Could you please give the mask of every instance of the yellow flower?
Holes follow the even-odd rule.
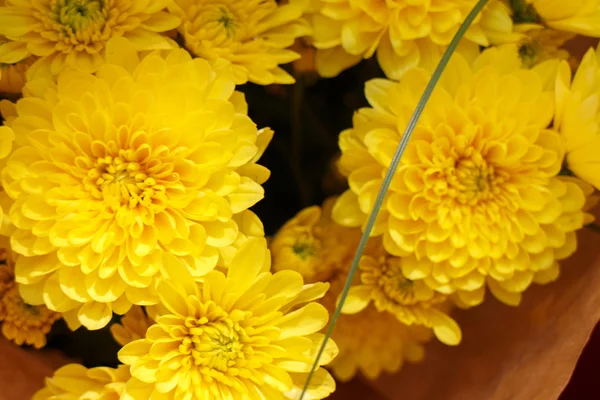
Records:
[[[218,266],[226,267],[231,255],[248,237],[264,235],[260,221],[248,209],[263,197],[262,183],[269,177],[269,171],[255,163],[273,134],[269,129],[258,130],[246,114],[247,108],[242,94],[235,92],[230,66],[220,63],[212,69],[205,60],[193,59],[182,49],[150,54],[140,62],[134,49],[124,38],[114,38],[108,44],[108,62],[94,75],[75,71],[62,73],[57,84],[41,79],[28,82],[24,98],[16,103],[17,116],[9,120],[20,145],[12,154],[3,173],[4,188],[14,201],[9,218],[16,228],[11,238],[13,250],[22,255],[17,261],[16,275],[28,302],[45,305],[62,313],[73,330],[81,323],[90,329],[100,329],[108,323],[113,311],[123,315],[133,304],[148,305],[157,303],[156,285],[165,272],[161,261],[163,252],[172,253],[186,264],[196,278]]]
[[[316,60],[317,69],[322,76],[329,77],[335,76],[345,69],[376,54],[379,64],[390,79],[400,79],[408,69],[418,66],[433,70],[461,24],[476,3],[476,0],[429,0],[399,1],[339,0],[313,0],[308,12],[313,27],[314,45],[317,49]],[[466,40],[461,43],[460,50],[472,55],[477,54],[479,46],[487,46],[509,38],[514,35],[512,31],[513,27],[508,6],[497,0],[492,0],[485,8],[465,36]]]
[[[409,280],[402,274],[403,264],[402,258],[389,256],[381,246],[373,246],[371,251],[362,257],[359,266],[360,282],[351,287],[342,310],[343,313],[354,314],[361,312],[372,302],[377,310],[383,312],[389,312],[396,316],[398,320],[407,325],[421,325],[431,328],[440,341],[448,345],[456,345],[461,342],[462,333],[457,323],[443,311],[447,303],[447,296],[441,294],[428,287],[423,280]]]
[[[579,0],[575,1],[553,0],[510,0],[510,4],[513,11],[513,20],[517,23],[524,23],[541,22],[554,29],[589,36],[600,37],[600,0]]]
[[[517,52],[509,47],[487,50],[470,66],[462,56],[455,55],[443,75],[415,130],[392,182],[372,232],[372,236],[382,236],[385,249],[391,254],[403,257],[402,270],[405,277],[412,280],[423,279],[428,286],[444,294],[456,293],[461,306],[474,305],[482,302],[486,279],[494,295],[511,304],[518,304],[522,292],[534,281],[542,283],[557,278],[559,260],[572,255],[576,245],[575,231],[582,227],[587,217],[583,210],[586,190],[581,183],[557,177],[564,157],[564,145],[557,131],[548,129],[554,114],[554,93],[543,88],[543,79],[535,70],[522,69]],[[367,82],[365,94],[372,107],[360,110],[354,116],[354,127],[341,133],[339,143],[342,153],[340,168],[348,177],[350,189],[339,198],[331,214],[334,220],[346,226],[357,227],[365,224],[389,164],[415,106],[430,77],[426,71],[414,68],[399,84],[380,79]]]
[[[165,265],[172,274],[169,280],[162,281],[158,288],[161,301],[156,323],[149,327],[144,338],[129,343],[118,352],[120,361],[131,366],[132,379],[127,383],[123,399],[148,399],[153,398],[201,400],[224,399],[297,399],[324,336],[317,332],[326,325],[328,317],[326,308],[312,301],[323,296],[329,285],[323,284],[303,285],[302,277],[295,271],[269,272],[270,258],[265,239],[254,238],[240,248],[226,274],[217,270],[208,272],[201,283],[194,283],[189,273],[175,256],[164,254]],[[328,396],[335,388],[335,382],[323,368],[318,368],[306,399],[320,399]],[[330,341],[320,364],[326,364],[338,353],[335,344]]]
[[[310,207],[301,211],[278,231],[271,244],[273,259],[272,269],[276,271],[294,270],[300,272],[307,282],[325,281],[331,284],[330,290],[320,301],[332,314],[335,309],[337,300],[345,283],[360,236],[360,230],[356,228],[345,228],[333,222],[329,216],[335,199],[330,197],[321,207]],[[350,380],[359,370],[370,379],[376,379],[382,372],[393,373],[400,369],[404,361],[417,362],[421,360],[424,352],[422,342],[428,341],[432,333],[429,329],[419,326],[407,326],[389,312],[380,312],[372,305],[366,305],[358,314],[341,314],[331,337],[339,347],[340,353],[332,362],[330,366],[337,378],[344,381]],[[367,247],[370,252],[373,246],[370,242]]]
[[[600,47],[599,50],[590,49],[584,57],[572,80],[571,77],[571,69],[565,61],[561,63],[556,81],[556,116],[554,120],[554,127],[560,132],[564,139],[567,153],[566,160],[566,167],[577,176],[600,190],[600,70]]]
[[[169,7],[172,13],[181,17],[183,21],[179,29],[184,41],[185,47],[196,56],[209,60],[224,58],[230,61],[233,65],[236,84],[242,84],[248,81],[263,85],[278,83],[286,84],[294,83],[294,78],[278,66],[301,58],[297,53],[287,48],[292,46],[296,38],[310,34],[310,28],[302,16],[304,6],[301,0],[291,0],[286,4],[280,5],[274,0],[226,0],[210,1],[174,0]]]
[[[111,333],[116,342],[123,346],[130,342],[140,339],[144,337],[149,326],[155,323],[144,311],[142,307],[138,306],[133,306],[121,319],[120,323],[111,324],[110,329]]]
[[[46,335],[50,330],[55,321],[60,319],[60,314],[49,310],[44,306],[34,306],[25,303],[21,297],[16,283],[14,279],[14,261],[7,241],[2,238],[0,248],[0,323],[2,326],[2,334],[8,339],[13,341],[19,345],[25,344],[33,346],[38,349],[44,347],[46,343]]]
[[[56,370],[52,378],[45,378],[45,386],[33,395],[32,400],[56,400],[63,399],[67,400],[86,399],[119,400],[125,386],[126,381],[130,378],[129,368],[125,366],[119,366],[118,368],[98,367],[88,369],[82,365],[78,364],[68,364]]]
[[[333,199],[328,199],[322,207],[315,206],[304,209],[280,228],[270,244],[270,248],[273,253],[274,267],[278,268],[297,271],[310,283],[329,280],[336,270],[344,270],[351,261],[360,239],[360,231],[356,229],[349,229],[333,223],[330,218],[330,212],[333,205]]]
[[[140,51],[173,48],[177,47],[175,42],[160,34],[180,25],[180,19],[163,11],[171,1],[167,0],[155,0],[151,2],[142,0],[123,1],[109,0],[47,0],[31,2],[16,0],[4,0],[5,5],[0,7],[0,35],[5,36],[9,42],[0,45],[0,63],[14,64],[31,56],[41,57],[30,69],[57,74],[66,66],[88,73],[96,71],[104,61],[104,54],[107,41],[113,37],[124,37],[133,42],[136,50]]]
[[[566,42],[574,38],[574,34],[554,30],[546,28],[538,24],[519,24],[514,27],[515,32],[523,33],[522,39],[518,41],[518,53],[525,67],[532,67],[544,61],[554,59],[566,60],[570,57],[569,52],[561,48]]]

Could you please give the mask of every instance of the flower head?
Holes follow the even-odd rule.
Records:
[[[592,48],[586,53],[573,78],[571,76],[571,69],[566,62],[561,63],[556,81],[556,116],[554,120],[554,126],[563,136],[566,146],[566,166],[575,175],[593,185],[596,189],[600,190],[600,128],[600,47],[596,52]]]
[[[97,70],[104,61],[104,54],[107,41],[113,37],[124,37],[132,41],[136,50],[141,51],[172,48],[177,46],[175,42],[160,34],[178,27],[180,19],[163,11],[171,1],[157,0],[150,1],[138,0],[128,1],[106,0],[46,0],[31,2],[25,2],[17,0],[4,0],[4,6],[0,6],[0,35],[5,36],[8,42],[0,45],[0,63],[14,64],[31,56],[41,57],[31,69],[41,69],[57,75],[66,66],[89,73]]]
[[[342,313],[353,314],[361,312],[372,302],[378,311],[389,312],[396,316],[398,320],[407,325],[420,325],[432,328],[439,340],[448,345],[457,345],[461,340],[462,335],[458,324],[445,313],[448,302],[446,296],[435,291],[425,284],[423,280],[410,280],[403,275],[403,258],[390,256],[381,246],[373,246],[369,254],[363,256],[359,265],[360,282],[351,287],[342,309]]]
[[[220,58],[228,59],[233,65],[236,84],[242,84],[248,81],[264,85],[275,83],[294,83],[293,77],[283,70],[279,65],[289,63],[301,57],[289,48],[297,38],[311,33],[307,23],[302,17],[303,1],[291,0],[285,4],[279,4],[274,0],[228,0],[208,1],[174,0],[169,7],[173,14],[180,16],[183,21],[179,29],[184,41],[185,47],[196,56],[209,60]]]
[[[382,237],[384,247],[391,254],[402,257],[402,273],[410,280],[424,279],[428,286],[443,294],[457,293],[461,305],[475,305],[482,301],[486,279],[495,295],[512,304],[518,303],[521,294],[534,280],[544,282],[556,278],[558,271],[557,261],[570,255],[575,250],[576,240],[575,231],[582,227],[587,217],[584,211],[586,189],[583,183],[557,177],[564,157],[564,144],[557,132],[548,128],[553,116],[553,92],[545,89],[537,70],[521,69],[521,62],[514,48],[488,49],[471,66],[461,55],[456,55],[448,66],[419,122],[393,179],[372,234]],[[414,68],[398,84],[381,79],[367,82],[366,95],[373,108],[359,110],[355,115],[353,128],[342,132],[339,142],[342,153],[340,168],[348,176],[350,189],[339,198],[333,210],[333,219],[346,226],[360,226],[365,223],[392,157],[420,95],[429,80],[429,72]]]
[[[133,306],[121,319],[120,323],[111,324],[110,329],[111,333],[116,342],[122,346],[133,341],[144,337],[149,326],[155,322],[147,315],[142,307],[138,306]]]
[[[275,236],[270,244],[270,248],[273,253],[275,269],[293,270],[299,272],[307,282],[328,281],[338,271],[345,270],[352,257],[360,239],[360,231],[356,229],[349,229],[334,223],[329,216],[335,199],[331,198],[324,203],[323,207],[315,206],[301,210],[296,216],[284,224]]]
[[[217,266],[226,267],[236,249],[250,237],[264,235],[260,221],[247,209],[263,197],[262,183],[268,178],[269,171],[255,164],[273,134],[269,129],[258,130],[246,114],[247,108],[242,95],[235,92],[230,67],[220,63],[212,69],[205,60],[193,59],[182,49],[151,53],[140,62],[134,49],[124,38],[114,38],[108,45],[108,62],[95,75],[74,71],[62,73],[57,84],[41,79],[27,83],[25,97],[16,103],[17,116],[10,119],[20,145],[12,154],[3,173],[3,183],[13,202],[10,218],[16,229],[11,238],[13,250],[22,255],[16,262],[17,281],[26,287],[27,301],[33,304],[45,304],[51,309],[65,313],[65,318],[73,329],[81,323],[90,329],[99,329],[108,323],[114,311],[123,315],[132,304],[147,305],[157,303],[155,288],[163,273],[162,254],[168,252],[181,259],[197,278]]]
[[[7,242],[3,238],[0,250],[0,324],[2,328],[2,333],[7,339],[12,340],[19,345],[25,344],[33,346],[38,349],[44,347],[46,343],[46,335],[50,330],[55,321],[61,318],[60,314],[52,311],[43,306],[38,306],[30,305],[24,302],[19,292],[18,287],[14,279],[14,264],[13,255]]]
[[[271,244],[273,256],[273,270],[278,271],[294,270],[300,272],[308,282],[324,281],[331,284],[330,290],[320,301],[332,314],[335,309],[337,301],[346,280],[360,236],[360,229],[340,226],[331,220],[331,211],[335,198],[327,199],[322,207],[314,206],[301,211],[278,231]],[[417,362],[423,358],[423,342],[429,339],[431,331],[423,326],[408,326],[387,310],[382,311],[367,301],[360,309],[352,310],[344,309],[353,313],[340,315],[331,337],[340,349],[339,355],[331,362],[331,369],[338,378],[345,381],[351,379],[359,370],[370,379],[375,379],[383,372],[393,373],[399,370],[404,361]],[[346,303],[355,308],[359,299],[353,294]],[[371,253],[382,247],[369,242],[366,249]],[[307,243],[310,252],[296,251]]]
[[[314,45],[318,50],[316,56],[316,66],[320,74],[327,77],[335,76],[345,69],[376,54],[379,64],[390,79],[400,79],[405,72],[411,68],[418,66],[433,70],[461,24],[477,2],[473,0],[443,0],[387,1],[313,0],[312,6],[309,10],[309,16],[313,26]],[[466,53],[476,54],[479,46],[486,46],[511,37],[513,28],[509,10],[501,1],[493,0],[485,8],[465,36],[466,40],[459,48]]]
[[[51,378],[46,378],[44,387],[34,394],[31,400],[80,399],[88,399],[119,400],[125,386],[126,381],[130,378],[129,368],[125,366],[119,366],[118,368],[98,367],[89,369],[79,364],[68,364],[56,370],[54,374]]]
[[[513,20],[517,23],[542,23],[554,29],[589,36],[600,37],[600,0],[594,0],[574,1],[552,0],[510,0],[510,4],[513,14]]]
[[[132,378],[127,384],[124,398],[141,399],[158,398],[204,400],[228,398],[269,399],[297,399],[324,336],[317,332],[327,324],[328,314],[324,307],[312,301],[321,297],[328,288],[328,284],[303,285],[302,277],[295,271],[269,272],[270,258],[265,239],[251,239],[240,248],[226,274],[217,270],[208,272],[201,283],[194,282],[188,271],[175,257],[165,254],[165,263],[173,275],[158,286],[160,301],[156,323],[149,327],[144,338],[128,343],[119,353],[119,360],[131,367]],[[328,396],[335,387],[334,381],[324,369],[319,368],[314,376],[307,399],[320,399]],[[327,364],[338,353],[335,344],[330,341],[320,363]]]

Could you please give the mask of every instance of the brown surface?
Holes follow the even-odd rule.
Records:
[[[37,390],[43,386],[44,377],[52,375],[55,369],[69,362],[57,351],[35,351],[22,349],[10,342],[0,335],[0,400],[28,400]]]
[[[595,329],[578,362],[573,375],[567,386],[559,398],[561,400],[596,400],[600,398],[600,388],[598,385],[598,365],[600,365],[600,324],[597,324]]]
[[[400,375],[382,377],[375,386],[391,400],[470,400],[475,399],[498,400],[544,400],[557,399],[569,380],[579,356],[600,316],[600,235],[586,229],[580,234],[580,247],[576,254],[562,265],[562,275],[557,282],[549,285],[532,287],[525,295],[521,307],[515,308],[504,305],[489,297],[483,305],[467,311],[456,311],[455,316],[463,331],[463,343],[457,347],[451,348],[437,342],[427,346],[424,364],[405,366]]]

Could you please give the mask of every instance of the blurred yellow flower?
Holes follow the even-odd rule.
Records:
[[[26,80],[26,74],[29,68],[35,62],[35,57],[30,57],[16,63],[10,64],[4,64],[0,63],[0,93],[5,94],[17,94],[21,92]]]
[[[201,283],[194,282],[188,271],[175,256],[164,253],[165,266],[171,273],[170,279],[160,282],[158,290],[163,310],[158,312],[156,323],[149,327],[144,338],[129,343],[118,352],[120,361],[131,366],[132,377],[127,384],[124,394],[124,399],[183,398],[192,400],[243,399],[297,399],[324,336],[317,332],[326,325],[328,318],[327,309],[313,301],[323,296],[329,285],[322,283],[304,286],[301,275],[293,271],[269,272],[270,258],[265,239],[251,239],[240,248],[226,274],[216,270],[208,272]],[[327,397],[335,388],[335,383],[326,370],[320,367],[316,372],[309,389],[307,399],[319,399]],[[330,340],[320,364],[328,364],[337,353],[337,346]]]
[[[14,262],[12,253],[9,248],[8,241],[2,238],[0,248],[0,321],[3,336],[19,345],[25,344],[33,346],[38,349],[46,346],[46,335],[50,330],[55,321],[61,318],[60,314],[49,310],[44,306],[33,306],[25,303],[21,297],[14,276]]]
[[[131,41],[137,51],[176,48],[176,43],[160,34],[180,26],[180,19],[163,11],[171,1],[167,0],[155,0],[151,2],[142,0],[124,1],[80,0],[47,0],[31,2],[16,0],[4,0],[4,6],[0,6],[0,35],[5,36],[8,42],[0,45],[0,63],[13,64],[33,55],[41,58],[32,66],[32,70],[41,70],[47,73],[57,74],[66,66],[88,73],[95,72],[104,61],[105,44],[111,37],[125,37]]]
[[[356,229],[349,229],[334,223],[330,218],[330,212],[333,205],[333,199],[326,201],[323,207],[315,206],[304,209],[280,228],[269,245],[273,255],[275,269],[293,270],[299,272],[307,282],[328,281],[335,272],[345,270],[351,261],[360,238],[360,231]]]
[[[111,324],[110,329],[111,333],[116,342],[122,346],[124,346],[128,343],[142,338],[144,337],[149,326],[155,322],[147,315],[142,307],[138,306],[133,306],[121,319],[120,323]]]
[[[574,0],[570,1],[560,0],[510,0],[510,5],[513,11],[513,20],[517,23],[527,23],[540,22],[554,29],[569,32],[575,33],[587,36],[600,37],[600,0]]]
[[[68,364],[56,370],[53,376],[45,379],[45,386],[33,395],[32,400],[55,400],[62,399],[69,400],[84,399],[119,400],[124,389],[126,381],[130,378],[129,367],[123,366],[116,368],[103,367],[87,368],[79,364]]]
[[[384,247],[391,254],[403,257],[402,272],[410,280],[424,279],[428,286],[443,294],[456,293],[460,306],[474,306],[483,300],[486,279],[494,295],[511,304],[518,303],[522,292],[534,281],[542,283],[557,278],[558,260],[568,257],[576,248],[576,232],[588,218],[583,210],[586,190],[581,183],[556,177],[561,169],[565,148],[558,132],[548,129],[554,115],[554,93],[543,88],[543,79],[533,70],[522,69],[516,49],[508,47],[487,49],[471,66],[459,53],[453,57],[418,123],[393,180],[372,232],[373,236],[382,236]],[[338,199],[332,214],[334,221],[349,227],[364,226],[393,155],[415,106],[430,77],[426,71],[414,68],[399,84],[379,79],[367,82],[365,94],[372,107],[359,110],[354,117],[354,127],[341,133],[339,143],[342,153],[340,168],[348,178],[350,188]]]
[[[323,281],[331,284],[330,290],[320,301],[332,314],[335,309],[336,301],[342,290],[360,237],[360,229],[340,226],[331,220],[330,215],[335,198],[327,199],[322,207],[314,206],[301,211],[278,231],[271,244],[274,271],[294,270],[300,272],[308,283]],[[329,366],[338,379],[345,381],[349,380],[359,371],[370,379],[375,379],[383,372],[392,373],[397,372],[405,361],[418,362],[423,358],[424,351],[422,343],[428,341],[431,336],[431,331],[421,326],[407,326],[391,313],[378,311],[372,304],[355,314],[341,314],[331,337],[339,347],[339,354]],[[369,243],[368,250],[373,247]]]
[[[262,225],[248,209],[263,197],[262,183],[269,177],[269,171],[255,163],[273,134],[270,129],[259,130],[246,114],[247,108],[242,94],[235,92],[230,67],[225,61],[211,68],[206,60],[192,59],[185,50],[177,49],[161,54],[155,51],[139,62],[135,49],[125,38],[114,38],[107,44],[108,62],[94,75],[75,71],[62,73],[57,84],[41,79],[28,82],[24,98],[16,103],[17,116],[7,121],[14,129],[20,146],[12,154],[2,176],[5,190],[14,201],[9,218],[16,228],[11,237],[13,250],[22,255],[17,261],[16,275],[28,302],[45,305],[62,313],[73,330],[81,323],[89,329],[100,329],[108,323],[114,311],[123,315],[133,304],[146,305],[157,303],[155,287],[163,273],[162,254],[168,252],[181,259],[196,278],[218,266],[226,267],[232,253],[250,236],[263,236]]]
[[[591,49],[586,53],[573,78],[569,64],[562,62],[559,69],[556,81],[556,115],[553,126],[561,133],[565,142],[567,154],[566,159],[566,165],[568,169],[580,178],[593,185],[596,189],[600,190],[600,52],[600,48],[596,51]]]
[[[248,81],[263,85],[276,83],[287,84],[294,83],[294,78],[278,66],[301,58],[297,53],[289,49],[297,38],[311,33],[308,24],[302,17],[304,9],[304,2],[300,0],[291,0],[285,4],[279,4],[274,0],[226,0],[210,1],[174,0],[169,6],[169,10],[183,20],[179,30],[184,40],[184,46],[196,56],[209,60],[224,58],[232,62],[236,84],[242,84]]]
[[[317,49],[316,58],[317,69],[322,76],[332,77],[363,59],[371,58],[376,52],[378,62],[389,79],[400,79],[409,69],[420,66],[432,71],[463,21],[477,2],[476,0],[415,0],[411,1],[325,0],[313,0],[307,12],[313,28],[314,45]],[[478,51],[478,46],[487,46],[514,36],[509,7],[499,0],[491,0],[466,34],[459,49],[474,56]]]

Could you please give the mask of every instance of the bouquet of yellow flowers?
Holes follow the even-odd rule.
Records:
[[[531,288],[561,280],[563,261],[580,252],[582,231],[599,237],[593,209],[600,199],[600,45],[600,0],[521,0],[41,0],[0,0],[0,323],[2,335],[16,346],[57,349],[72,361],[30,387],[32,400],[86,399],[159,400],[312,400],[338,396],[335,385],[358,376],[371,380],[399,373],[404,363],[428,363],[427,350],[433,339],[461,354],[461,341],[477,338],[462,322],[463,314],[484,322],[500,312],[479,312],[495,297],[507,311],[506,321],[531,321],[535,315],[516,314]],[[594,283],[592,271],[570,272]],[[463,392],[464,398],[485,398],[480,394]],[[455,398],[440,389],[435,398]],[[558,294],[562,287],[549,285],[547,290]]]

